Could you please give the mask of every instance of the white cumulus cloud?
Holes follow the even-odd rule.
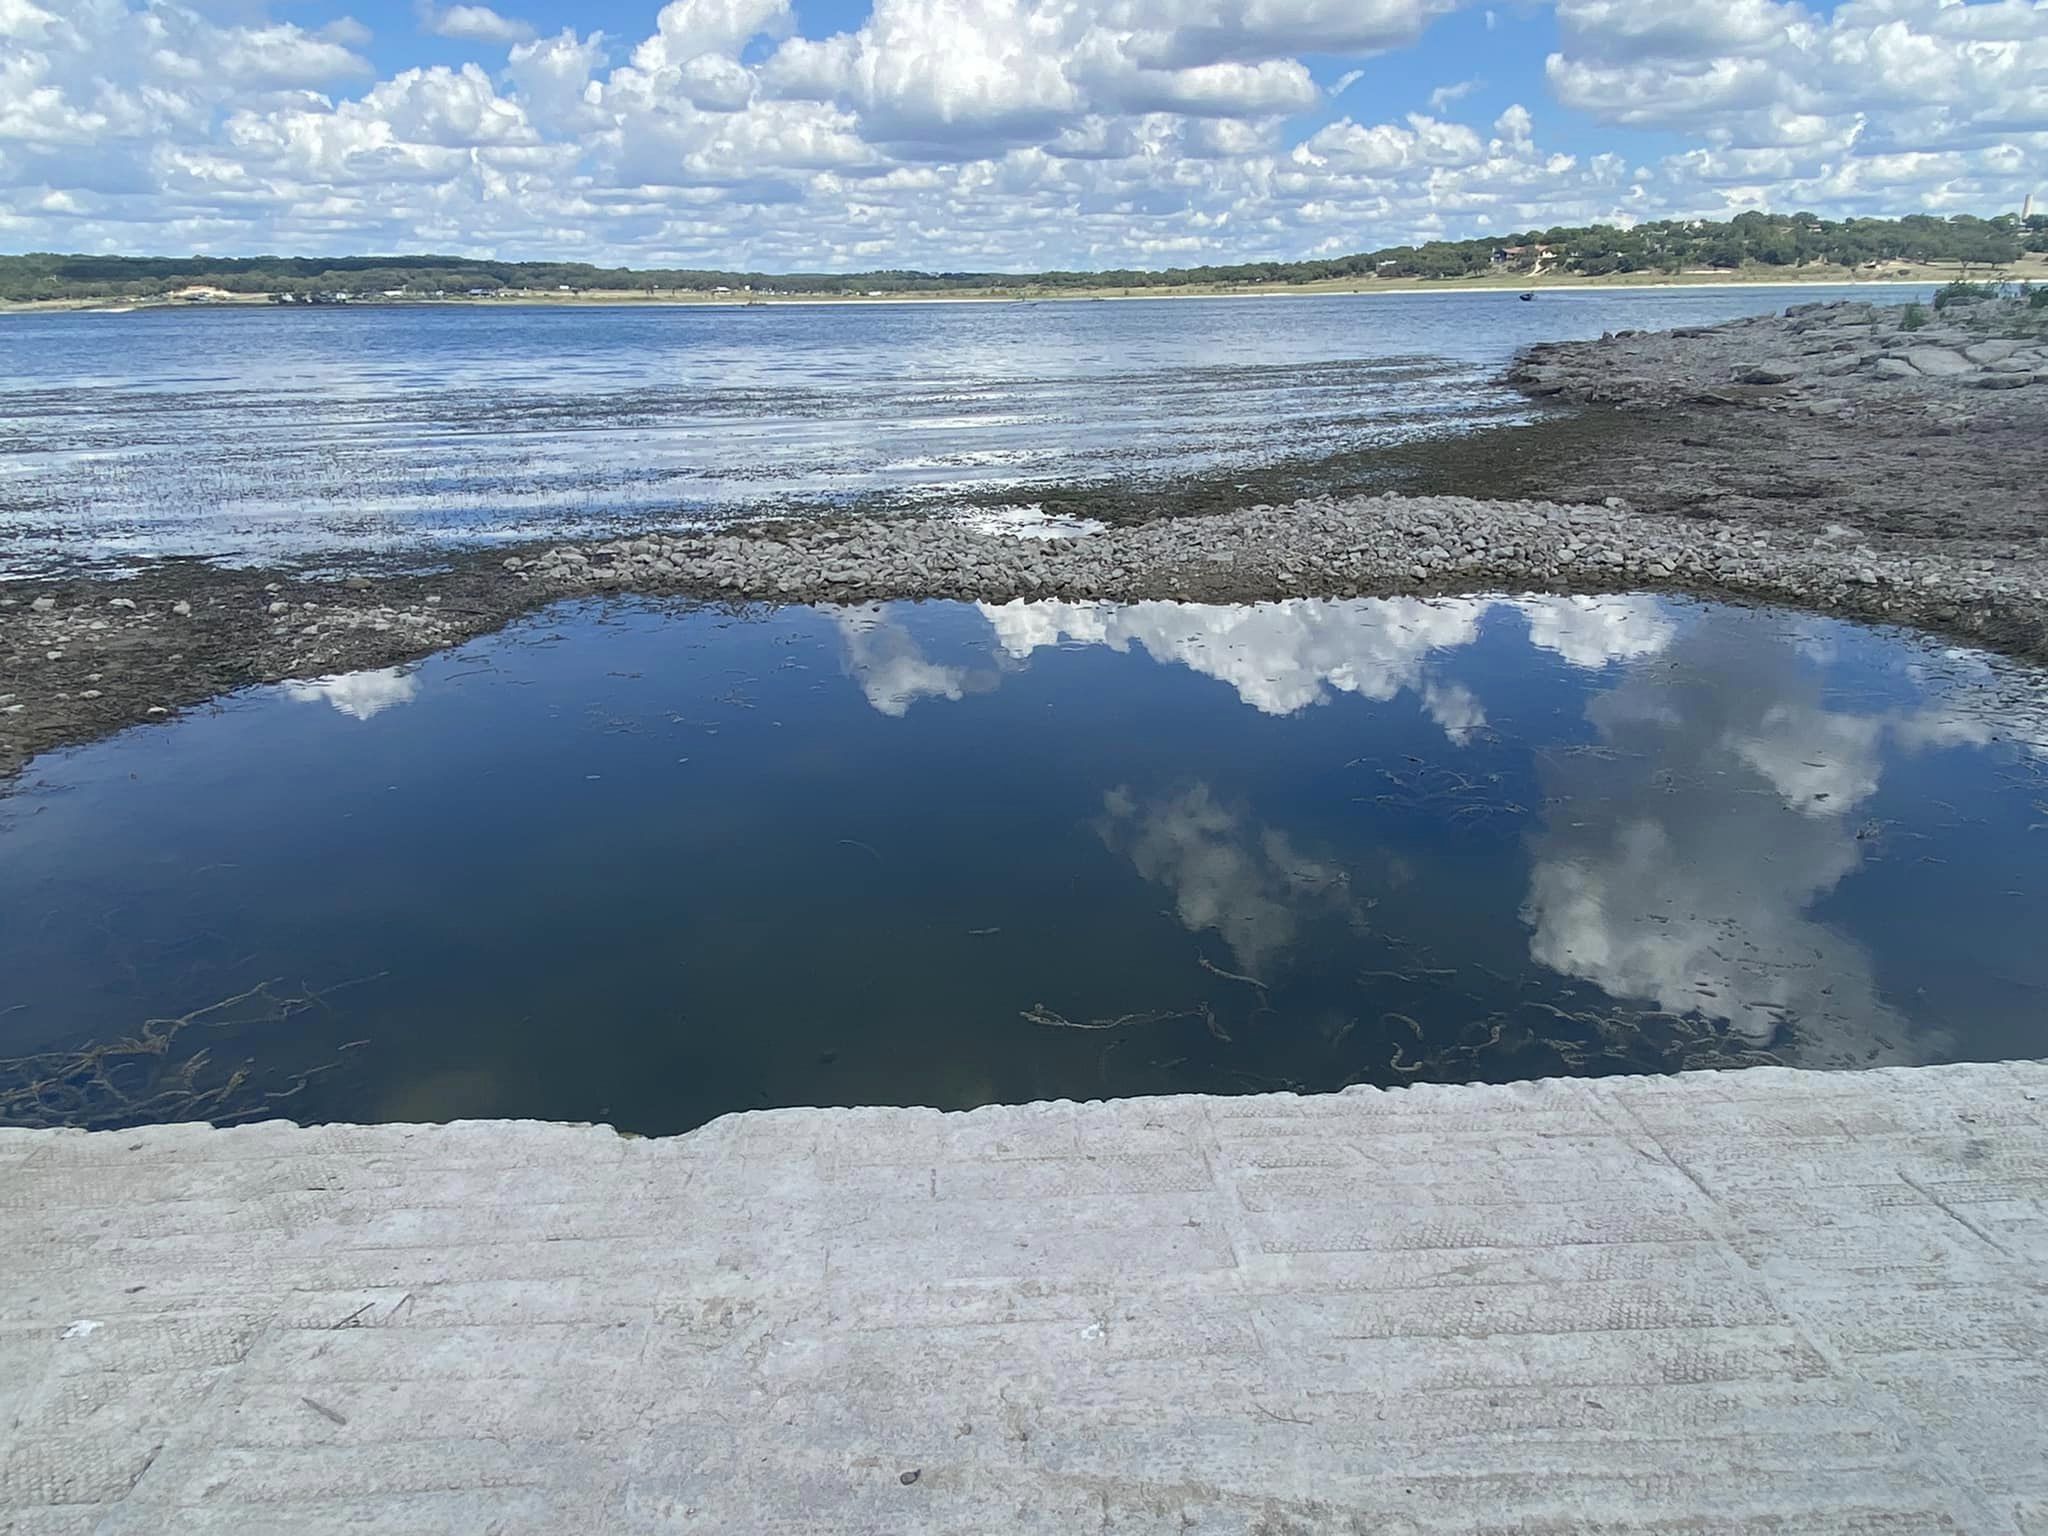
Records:
[[[1698,212],[1716,212],[1759,203],[1859,213],[1954,207],[1979,211],[2016,204],[2048,149],[2048,7],[2019,0],[1849,0],[1827,12],[1777,0],[1673,0],[1560,0],[1560,47],[1545,64],[1549,83],[1561,102],[1613,124],[1685,134],[1700,142],[1665,159],[1661,169],[1672,182],[1693,188]]]
[[[459,40],[508,45],[529,41],[536,35],[536,29],[529,23],[503,15],[487,6],[468,4],[455,4],[440,8],[427,0],[421,0],[418,9],[420,24],[424,30],[438,36]]]
[[[0,233],[14,248],[317,252],[434,247],[460,253],[759,268],[1139,266],[1328,255],[1449,235],[1770,206],[1840,214],[2015,207],[2048,161],[2048,8],[2031,0],[1848,0],[1828,11],[1797,0],[1563,0],[1539,88],[1487,121],[1466,121],[1474,81],[1439,81],[1418,113],[1359,83],[1368,60],[1414,46],[1450,0],[880,0],[844,31],[798,36],[792,0],[671,0],[622,35],[536,29],[526,17],[489,6],[418,0],[421,30],[475,51],[372,69],[367,28],[344,15],[310,27],[253,0],[0,0]],[[1546,140],[1554,103],[1591,116],[1614,142],[1568,155]],[[1636,129],[1660,134],[1655,156],[1636,155]],[[1381,82],[1408,64],[1372,65]]]

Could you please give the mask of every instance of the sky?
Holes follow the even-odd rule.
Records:
[[[424,252],[768,271],[1147,267],[1336,255],[1398,243],[1569,224],[1807,209],[1827,216],[2014,211],[2048,176],[2048,0],[1545,0],[1489,5],[1443,0],[827,0],[503,0],[502,7],[423,0],[0,0],[0,249],[185,254]]]

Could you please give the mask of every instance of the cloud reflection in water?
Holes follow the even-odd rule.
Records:
[[[1982,715],[1941,706],[1846,709],[1822,694],[1837,665],[1795,621],[1625,597],[1295,600],[1249,605],[1020,601],[979,607],[997,649],[1014,667],[1048,646],[1096,646],[1144,654],[1223,683],[1260,715],[1287,717],[1349,694],[1383,704],[1407,692],[1454,746],[1467,747],[1489,726],[1487,664],[1463,681],[1448,675],[1456,653],[1475,647],[1495,610],[1520,616],[1527,644],[1583,675],[1630,663],[1611,679],[1585,678],[1594,743],[1539,747],[1546,795],[1525,839],[1527,866],[1505,889],[1472,892],[1474,924],[1521,920],[1532,965],[1600,988],[1618,1000],[1716,1021],[1808,1067],[1907,1063],[1941,1057],[1950,1044],[1930,1027],[1915,1028],[1884,995],[1866,947],[1814,912],[1873,852],[1856,812],[1877,794],[1888,757],[1992,741]],[[1167,792],[1122,784],[1106,793],[1096,831],[1144,879],[1169,891],[1182,926],[1222,937],[1241,969],[1257,976],[1302,941],[1311,922],[1336,916],[1365,931],[1347,848],[1305,855],[1286,832],[1235,809],[1234,787],[1185,781]],[[933,664],[883,609],[841,613],[848,668],[877,710],[899,716],[918,698],[957,698],[969,689],[969,668]],[[1436,879],[1468,878],[1443,865]]]
[[[396,666],[287,682],[283,686],[286,696],[296,702],[326,702],[338,711],[355,719],[366,721],[389,708],[413,701],[418,694],[418,681],[410,672]]]
[[[928,660],[909,631],[880,604],[866,604],[831,610],[840,633],[846,670],[862,690],[869,704],[879,713],[896,718],[904,717],[913,703],[926,698],[958,700],[968,692],[992,685],[993,678],[963,667],[938,665]]]
[[[1783,1054],[1800,1065],[1839,1067],[1917,1062],[1939,1053],[1941,1041],[1912,1029],[1880,993],[1867,950],[1810,910],[1863,863],[1870,833],[1848,817],[1879,788],[1886,738],[1907,750],[1988,740],[1984,726],[1940,711],[1853,713],[1823,707],[1820,679],[1792,643],[1755,625],[1716,621],[1693,628],[1675,643],[1663,668],[1632,674],[1586,706],[1599,745],[1552,754],[1545,785],[1552,812],[1533,842],[1529,890],[1523,909],[1533,959],[1557,971],[1594,982],[1616,997],[1646,998],[1673,1012],[1693,1011],[1766,1042],[1791,1025]]]
[[[1218,605],[1163,601],[1127,604],[1036,602],[980,605],[1002,649],[1014,659],[1026,659],[1038,648],[1066,643],[1102,645],[1121,652],[1136,644],[1158,662],[1177,664],[1230,685],[1243,702],[1267,714],[1286,715],[1329,700],[1334,693],[1351,693],[1384,703],[1405,689],[1424,694],[1426,708],[1453,734],[1466,734],[1484,723],[1484,711],[1462,690],[1425,691],[1425,661],[1434,653],[1471,644],[1488,603],[1483,600],[1430,601],[1398,598],[1343,600],[1300,599],[1250,605]]]
[[[1262,979],[1273,962],[1294,945],[1301,923],[1316,915],[1341,914],[1360,924],[1364,915],[1351,898],[1349,874],[1341,865],[1300,852],[1284,831],[1257,824],[1243,813],[1221,804],[1208,784],[1199,782],[1180,792],[1141,801],[1126,785],[1104,794],[1104,814],[1095,825],[1107,846],[1127,857],[1140,876],[1172,893],[1176,918],[1191,932],[1215,931],[1228,945],[1239,969]]]

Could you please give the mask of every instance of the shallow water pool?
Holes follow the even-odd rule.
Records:
[[[2037,678],[1909,636],[1778,612],[1631,597],[1286,602],[1248,606],[940,603],[740,611],[648,603],[567,605],[422,665],[256,690],[179,721],[38,761],[0,814],[0,1119],[38,1124],[261,1116],[362,1120],[528,1115],[671,1133],[737,1108],[815,1104],[935,1104],[1517,1078],[1769,1062],[1840,1067],[2042,1055],[2048,966],[2048,741]]]

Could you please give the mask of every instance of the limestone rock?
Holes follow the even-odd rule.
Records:
[[[1970,362],[1958,353],[1941,347],[1918,346],[1906,350],[1905,359],[1918,374],[1929,377],[1952,377],[1974,371]]]

